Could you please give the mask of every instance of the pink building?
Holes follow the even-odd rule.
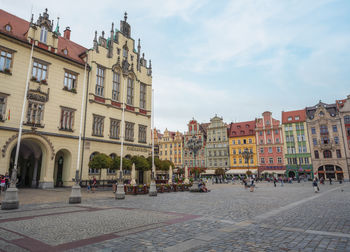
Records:
[[[285,167],[283,161],[283,142],[282,127],[279,120],[272,118],[272,112],[267,111],[262,114],[263,118],[256,119],[256,138],[258,158],[258,170],[259,174],[268,173],[285,174]]]

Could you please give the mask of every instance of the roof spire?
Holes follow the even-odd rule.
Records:
[[[127,19],[127,12],[125,12],[124,15],[124,20],[126,23]]]
[[[55,30],[55,34],[56,33],[60,36],[61,35],[59,31],[59,19],[61,18],[57,17],[57,22]]]

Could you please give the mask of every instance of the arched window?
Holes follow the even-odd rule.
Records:
[[[315,159],[319,159],[319,152],[316,150],[314,151]]]
[[[332,158],[332,152],[328,150],[326,150],[323,152],[324,158]]]
[[[93,169],[89,168],[89,175],[99,174],[100,173],[100,169]],[[91,161],[93,159],[95,155],[99,154],[99,152],[94,152],[90,155],[89,160]]]

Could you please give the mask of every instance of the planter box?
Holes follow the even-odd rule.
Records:
[[[157,188],[157,192],[159,193],[163,193],[164,191],[164,186],[162,185],[157,185],[156,188]]]
[[[164,190],[164,192],[171,192],[171,186],[163,186]]]
[[[137,194],[136,187],[134,186],[128,186],[130,185],[126,186],[125,184],[124,188],[125,194],[130,195],[135,195]]]
[[[147,186],[143,186],[141,187],[137,186],[137,194],[147,194],[148,193],[148,189]]]

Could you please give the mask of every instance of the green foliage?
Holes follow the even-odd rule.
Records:
[[[112,161],[111,157],[103,153],[100,153],[96,155],[90,161],[88,165],[90,169],[106,169],[111,167]]]
[[[161,163],[160,166],[160,170],[166,171],[170,170],[169,169],[171,165],[173,169],[174,167],[174,163],[171,161],[167,160],[163,160],[159,163]]]
[[[120,157],[118,156],[113,159],[112,159],[111,163],[111,167],[110,168],[112,169],[116,169],[114,170],[120,169]],[[132,162],[128,159],[127,158],[123,158],[122,168],[126,170],[131,170],[132,164]]]
[[[246,172],[247,176],[251,176],[252,174],[253,173],[249,170]]]
[[[215,175],[219,176],[220,175],[225,175],[225,170],[222,168],[217,168],[215,171]]]
[[[151,169],[151,165],[148,161],[144,156],[134,156],[132,157],[131,158],[131,163],[135,163],[135,169],[141,171],[146,171]]]

